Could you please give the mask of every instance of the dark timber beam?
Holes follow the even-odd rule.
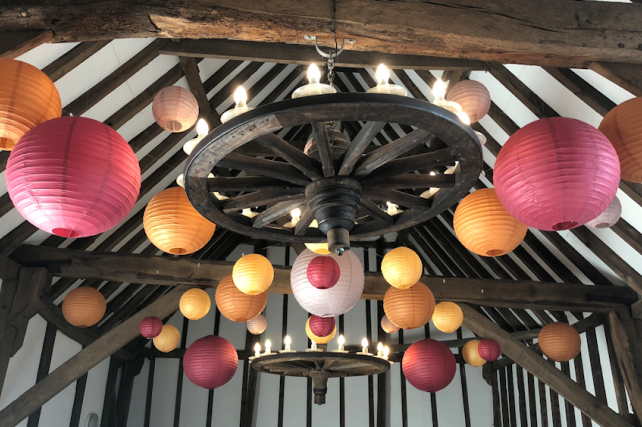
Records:
[[[22,55],[32,49],[44,43],[51,42],[53,39],[53,31],[37,29],[32,30],[20,31],[0,31],[0,59],[14,59]]]
[[[640,67],[628,64],[624,64],[602,63],[594,62],[587,67],[637,96],[642,96],[642,75]]]

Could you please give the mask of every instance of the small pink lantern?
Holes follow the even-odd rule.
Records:
[[[331,334],[336,327],[336,323],[334,317],[329,317],[323,318],[312,314],[309,320],[309,325],[310,329],[315,336],[321,337],[325,337]]]
[[[259,335],[263,333],[266,329],[267,325],[267,320],[265,316],[260,314],[253,319],[246,321],[246,325],[249,332],[254,335]]]
[[[313,258],[308,265],[307,272],[307,278],[311,285],[318,289],[329,289],[336,285],[340,276],[340,270],[339,265],[332,257],[324,256],[318,256]]]
[[[606,210],[593,220],[592,220],[585,224],[590,227],[599,229],[611,227],[617,223],[621,216],[622,210],[622,206],[619,200],[616,196]]]
[[[186,131],[196,123],[199,113],[199,108],[197,100],[192,93],[188,90],[178,86],[171,86],[165,88],[158,92],[153,101],[152,106],[152,112],[157,124],[167,131],[176,133]]]
[[[490,362],[494,362],[500,357],[501,353],[501,348],[500,344],[496,341],[492,339],[484,339],[479,342],[478,348],[478,353],[481,358],[486,361]]]
[[[540,230],[557,231],[571,229],[585,224],[604,212],[615,196],[620,180],[620,164],[614,148],[607,138],[595,128],[578,120],[567,118],[548,118],[533,122],[513,134],[500,151],[495,164],[494,181],[497,194],[502,204],[511,215],[521,223]]]
[[[381,320],[381,326],[384,331],[389,334],[393,334],[398,332],[400,328],[393,324],[390,320],[387,315],[384,315]]]
[[[491,105],[491,97],[487,88],[481,83],[474,80],[464,80],[457,83],[451,88],[446,97],[446,100],[458,103],[462,107],[462,111],[467,114],[471,123],[477,122],[487,114]]]
[[[163,327],[162,321],[159,317],[153,316],[149,316],[142,319],[139,325],[139,330],[141,334],[144,338],[151,339],[158,337],[162,331]]]

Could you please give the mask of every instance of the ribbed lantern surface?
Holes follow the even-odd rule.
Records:
[[[608,138],[613,145],[619,157],[621,168],[621,178],[624,180],[638,183],[642,183],[642,122],[639,117],[642,117],[642,97],[638,97],[626,101],[612,109],[604,118],[599,126],[599,130]]]
[[[420,390],[426,392],[436,392],[441,390],[448,386],[452,381],[456,372],[456,362],[454,356],[447,346],[440,342],[430,339],[424,339],[411,345],[405,353],[402,362],[402,367],[404,375],[411,385]]]
[[[322,256],[314,257],[308,265],[307,274],[308,281],[317,289],[328,289],[333,287],[338,282],[340,275],[340,269],[338,264],[332,257]]]
[[[142,319],[139,325],[139,330],[141,334],[144,338],[150,339],[155,338],[161,334],[163,326],[162,320],[158,317],[154,316],[149,316]]]
[[[336,285],[329,289],[316,289],[309,281],[307,277],[307,268],[312,259],[320,255],[306,249],[297,258],[291,270],[291,285],[294,296],[303,309],[312,314],[322,317],[334,317],[346,313],[356,304],[360,297],[364,286],[364,274],[363,267],[357,256],[351,251],[347,251],[340,257],[335,254],[323,255],[334,259],[338,264],[341,273]]]
[[[382,261],[381,268],[382,274],[384,278],[390,285],[400,289],[405,289],[410,287],[419,281],[423,272],[423,265],[418,255],[411,249],[404,247],[399,247],[392,250],[385,255]]]
[[[229,382],[234,375],[238,366],[238,357],[235,349],[230,342],[225,339],[218,336],[210,335],[199,339],[193,342],[186,351],[183,361],[183,366],[185,374],[191,382],[200,387],[207,389],[215,389]]]
[[[459,240],[468,250],[482,256],[492,257],[504,255],[514,250],[523,240],[528,230],[527,226],[519,222],[508,213],[498,198],[494,187],[476,191],[466,196],[457,207],[454,217],[454,230]]]
[[[335,329],[336,325],[335,319],[332,317],[323,318],[315,315],[311,315],[308,320],[309,326],[313,334],[317,336],[324,337],[330,334]]]
[[[70,238],[93,236],[114,227],[129,213],[138,198],[141,182],[140,169],[136,157],[128,143],[114,130],[98,121],[81,117],[62,117],[47,121],[24,135],[9,157],[6,174],[8,191],[12,201],[23,217],[39,229],[58,236]]]
[[[104,297],[101,292],[94,288],[86,286],[81,286],[69,292],[63,301],[62,306],[62,313],[66,320],[71,324],[78,327],[84,328],[92,326],[98,323],[104,315],[106,310],[106,302]]]
[[[598,229],[611,227],[617,223],[621,216],[622,210],[622,206],[619,200],[616,196],[604,212],[594,219],[585,224],[585,225]]]
[[[484,339],[479,342],[478,348],[478,353],[480,357],[486,361],[490,362],[494,362],[500,357],[501,353],[501,348],[500,344],[496,341],[492,339]]]
[[[576,357],[579,353],[581,349],[581,339],[579,334],[575,328],[563,322],[556,322],[547,325],[541,330],[538,339],[539,346],[544,354],[551,359],[558,362],[566,362]]]
[[[262,334],[265,330],[267,326],[267,320],[265,316],[260,314],[254,318],[249,320],[246,322],[247,328],[250,333],[254,335],[258,335]]]
[[[427,286],[418,281],[415,285],[407,289],[389,288],[384,297],[384,310],[390,321],[399,328],[406,329],[415,329],[423,326],[429,322],[433,315],[435,308],[435,300],[433,294]]]
[[[193,207],[188,198],[185,191],[182,187],[173,187],[162,191],[152,198],[146,207],[143,219],[145,232],[152,243],[162,251],[175,255],[182,255],[194,253],[204,247],[206,243],[210,241],[215,231],[216,226],[204,217]]]
[[[0,59],[0,117],[0,150],[11,150],[24,134],[38,125],[54,118],[60,117],[62,113],[60,96],[54,84],[48,76],[36,67],[21,61],[10,59]]]
[[[264,309],[267,303],[268,294],[250,295],[241,292],[235,285],[231,275],[223,279],[217,287],[215,298],[216,304],[221,313],[230,320],[237,322],[246,322],[258,316]]]
[[[477,122],[487,114],[491,105],[491,99],[489,91],[482,83],[472,80],[464,80],[456,84],[451,88],[446,97],[448,101],[456,102],[462,107],[462,111],[468,115],[471,123]]]
[[[457,304],[450,302],[442,302],[437,304],[432,318],[433,323],[438,330],[447,333],[451,333],[457,331],[463,322],[463,313],[461,309]]]
[[[381,320],[381,326],[384,331],[389,334],[393,334],[398,332],[400,328],[393,324],[389,319],[387,315],[384,315]]]
[[[209,295],[202,289],[195,288],[187,291],[183,294],[180,300],[179,307],[181,312],[187,319],[194,320],[198,320],[204,317],[210,310],[211,303]]]
[[[153,343],[155,348],[162,352],[167,353],[173,350],[178,346],[180,339],[180,334],[177,328],[171,325],[164,325],[161,332],[158,336],[153,339]]]
[[[330,333],[324,336],[319,336],[313,333],[310,327],[311,317],[306,322],[306,334],[310,340],[318,344],[326,344],[332,340],[336,333],[336,323]]]
[[[255,295],[260,294],[266,291],[272,283],[274,276],[274,270],[269,260],[265,257],[259,254],[248,254],[239,259],[235,264],[233,268],[233,273],[234,283],[240,291],[249,295]]]
[[[462,349],[462,355],[466,363],[474,367],[479,367],[483,366],[486,362],[479,354],[478,349],[480,342],[479,340],[472,340],[466,343]]]
[[[494,182],[498,196],[502,204],[513,217],[525,225],[542,230],[557,231],[570,229],[582,225],[595,218],[606,209],[615,195],[620,179],[620,164],[615,149],[603,134],[591,126],[578,120],[567,118],[549,118],[536,121],[522,128],[509,139],[500,151],[495,165]]]
[[[183,132],[190,128],[196,123],[199,113],[199,107],[196,99],[189,90],[176,86],[171,86],[165,88],[158,92],[153,101],[152,106],[152,112],[155,120],[159,126],[170,132]]]

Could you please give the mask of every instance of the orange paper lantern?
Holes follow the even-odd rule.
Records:
[[[642,117],[642,97],[638,97],[626,101],[612,109],[604,118],[598,128],[610,141],[613,145],[616,151],[620,161],[621,173],[621,179],[632,182],[642,183],[642,122],[639,117]]]
[[[237,261],[233,268],[233,279],[234,283],[240,291],[249,295],[257,295],[266,291],[272,283],[274,276],[274,270],[269,260],[264,256],[257,254],[250,254],[244,256]]]
[[[215,298],[216,304],[220,312],[228,319],[237,322],[246,322],[258,316],[264,309],[267,303],[268,294],[264,293],[256,295],[249,295],[242,292],[235,285],[231,275],[223,279],[219,284],[216,291]]]
[[[436,328],[441,331],[447,333],[451,333],[460,328],[463,322],[463,313],[461,309],[457,304],[450,302],[442,302],[436,305],[432,319]]]
[[[158,92],[153,101],[152,106],[152,112],[157,124],[167,131],[176,133],[185,131],[192,127],[197,121],[199,113],[199,108],[197,100],[192,93],[188,90],[178,86],[171,86],[165,88]]]
[[[412,286],[419,281],[423,272],[423,265],[418,255],[412,250],[406,247],[399,247],[392,250],[385,255],[382,262],[381,267],[382,274],[384,278],[390,285],[400,289],[406,289]]]
[[[389,288],[384,297],[384,310],[390,321],[399,328],[408,329],[415,329],[423,326],[428,323],[433,315],[435,308],[435,299],[430,289],[421,282],[418,282],[410,288],[404,289],[400,289],[393,287]]]
[[[478,349],[480,342],[479,340],[472,340],[465,344],[462,350],[462,355],[466,363],[474,367],[479,367],[483,366],[486,362],[479,354]]]
[[[211,301],[209,295],[203,290],[195,288],[187,291],[183,294],[180,300],[179,307],[181,312],[187,319],[194,320],[198,320],[204,317],[210,311]]]
[[[62,304],[62,309],[63,315],[68,322],[73,325],[82,328],[90,327],[98,323],[104,315],[106,310],[106,302],[104,296],[96,289],[91,287],[83,286],[72,290],[65,298]]]
[[[170,325],[164,325],[160,335],[153,339],[153,343],[156,348],[163,353],[167,353],[175,349],[178,345],[180,341],[180,334],[178,330],[174,326]]]
[[[557,362],[566,362],[576,357],[579,353],[581,349],[581,339],[579,334],[575,328],[566,323],[560,322],[556,322],[547,325],[540,331],[538,341],[540,347],[543,353],[549,358]]]
[[[61,116],[62,112],[60,96],[54,84],[48,76],[32,65],[14,59],[0,59],[0,117],[0,149],[10,151],[25,133],[41,123]]]
[[[328,244],[326,243],[305,243],[305,245],[308,249],[317,254],[322,255],[327,255],[331,253],[328,249]]]
[[[165,252],[176,255],[191,254],[202,248],[213,236],[216,226],[200,214],[191,204],[183,188],[179,187],[172,187],[161,192],[152,198],[146,207],[143,220],[145,232],[150,240],[156,247]]]
[[[482,256],[491,257],[504,255],[514,250],[523,240],[528,230],[527,226],[519,222],[508,213],[501,203],[494,188],[488,188],[473,192],[464,198],[456,209],[454,217],[454,226],[455,232],[460,241],[468,250]]]
[[[336,333],[336,323],[334,328],[330,334],[324,337],[321,337],[317,336],[311,331],[310,326],[310,319],[309,317],[306,323],[306,333],[309,339],[317,344],[326,344],[332,340]]]
[[[384,331],[389,334],[393,334],[398,332],[400,328],[393,324],[390,320],[387,315],[384,315],[381,320],[381,326]]]
[[[482,83],[472,80],[464,80],[454,85],[447,94],[446,100],[458,103],[462,107],[462,111],[468,115],[471,123],[477,122],[487,114],[491,105],[491,98],[488,89]]]

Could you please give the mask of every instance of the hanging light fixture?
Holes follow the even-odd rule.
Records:
[[[446,85],[441,79],[437,79],[433,87],[433,95],[434,97],[433,104],[445,109],[457,115],[458,115],[462,112],[462,108],[457,102],[449,101],[445,99],[446,91]]]
[[[308,69],[307,76],[309,83],[295,90],[292,95],[293,99],[310,96],[317,95],[332,94],[336,93],[336,89],[332,85],[320,83],[321,74],[317,64],[311,64]]]
[[[183,151],[189,156],[193,150],[198,144],[209,132],[209,127],[206,121],[202,118],[197,121],[197,137],[190,140],[185,143],[183,147]]]
[[[230,120],[237,116],[253,109],[252,107],[247,107],[247,93],[243,87],[239,86],[236,90],[234,94],[234,98],[235,106],[233,109],[227,111],[221,115],[221,122],[225,123]]]
[[[376,72],[377,86],[368,90],[367,93],[373,93],[390,94],[402,96],[407,96],[407,90],[403,87],[395,84],[391,84],[388,82],[390,78],[390,72],[384,64],[380,64],[378,67]]]

